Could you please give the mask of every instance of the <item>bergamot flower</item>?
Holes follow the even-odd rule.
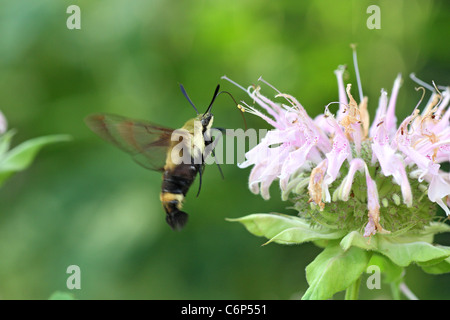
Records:
[[[449,215],[450,211],[447,205],[450,193],[450,180],[448,172],[443,171],[440,164],[450,160],[449,87],[442,92],[433,92],[430,100],[420,113],[419,104],[413,109],[411,114],[398,125],[395,113],[396,102],[402,79],[400,75],[395,79],[391,95],[382,89],[374,122],[369,123],[368,98],[361,96],[359,105],[351,95],[351,83],[344,89],[343,78],[344,67],[340,67],[335,71],[339,88],[339,109],[336,115],[331,114],[329,103],[322,114],[312,119],[301,104],[292,96],[278,92],[276,97],[285,99],[285,103],[275,103],[260,93],[261,87],[250,86],[246,91],[262,110],[246,105],[243,109],[264,119],[273,127],[256,147],[246,153],[246,161],[240,164],[241,169],[253,165],[249,179],[250,190],[254,193],[260,193],[265,200],[269,198],[269,186],[278,179],[283,198],[291,197],[301,213],[307,212],[327,224],[332,220],[341,220],[341,226],[350,230],[364,226],[364,236],[370,236],[376,233],[387,233],[407,228],[421,228],[432,220],[435,214],[433,203],[437,204]],[[306,202],[312,204],[311,209],[305,207]],[[360,213],[365,213],[366,221]]]
[[[251,86],[245,89],[226,76],[222,77],[246,91],[257,106],[250,106],[244,102],[242,110],[260,117],[273,127],[260,143],[246,153],[246,160],[240,164],[241,168],[253,166],[248,180],[250,190],[266,199],[270,197],[269,186],[278,180],[283,200],[291,200],[300,217],[269,214],[255,214],[234,220],[242,222],[251,233],[269,238],[269,242],[289,244],[307,241],[338,240],[339,249],[333,248],[333,254],[359,248],[370,255],[357,254],[360,258],[368,260],[361,264],[365,266],[376,252],[400,267],[405,267],[412,262],[423,263],[433,260],[444,263],[438,269],[446,273],[450,267],[450,248],[432,246],[433,235],[450,229],[445,223],[437,222],[436,203],[450,216],[450,176],[441,166],[450,159],[450,111],[449,105],[450,89],[427,85],[432,91],[430,99],[422,105],[424,95],[403,121],[398,122],[395,113],[397,98],[402,82],[400,73],[396,78],[390,93],[382,88],[374,120],[370,123],[368,98],[364,97],[357,66],[356,51],[353,52],[359,95],[359,104],[352,95],[352,84],[344,85],[344,66],[339,66],[335,72],[338,86],[339,101],[326,104],[323,113],[312,119],[298,100],[291,95],[282,93],[260,77],[259,81],[274,90],[276,102],[263,95],[261,86]],[[336,291],[346,289],[350,276]],[[310,293],[306,297],[325,297]],[[359,269],[354,272],[359,276],[363,269]],[[331,110],[338,105],[335,115]]]

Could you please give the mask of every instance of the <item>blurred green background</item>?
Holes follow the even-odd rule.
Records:
[[[0,190],[0,299],[46,299],[57,290],[66,291],[67,267],[74,264],[81,267],[81,290],[71,291],[78,299],[284,299],[299,298],[307,288],[304,269],[321,250],[311,244],[299,246],[261,245],[265,239],[253,237],[241,225],[224,220],[258,212],[290,212],[280,200],[276,182],[271,189],[272,200],[266,201],[248,191],[247,180],[250,169],[240,169],[233,165],[222,165],[225,181],[214,166],[206,168],[201,195],[196,199],[197,181],[184,204],[191,220],[182,232],[173,232],[166,223],[159,199],[161,175],[139,167],[125,154],[100,140],[84,125],[83,118],[93,112],[109,112],[147,120],[176,128],[195,114],[179,90],[178,84],[182,83],[200,110],[207,106],[217,82],[240,99],[250,102],[243,92],[220,79],[224,74],[246,87],[262,76],[281,91],[295,95],[313,117],[322,112],[326,104],[338,98],[334,71],[339,64],[349,64],[348,82],[355,83],[349,43],[357,43],[360,70],[365,94],[369,97],[370,113],[374,115],[381,87],[390,91],[397,73],[402,72],[405,80],[399,96],[397,114],[399,119],[411,113],[420,96],[408,75],[413,72],[424,81],[447,85],[449,77],[449,1],[376,1],[381,10],[381,30],[368,30],[366,8],[374,1],[260,1],[254,0],[228,1],[120,0],[98,1],[74,0],[2,0],[0,14],[0,108],[9,120],[10,127],[18,129],[14,144],[34,137],[58,133],[70,134],[74,141],[45,147],[30,169],[13,177]],[[412,266],[407,269],[406,283],[420,299],[450,299],[450,275],[431,276]],[[228,128],[243,128],[243,120],[231,100],[223,94],[214,106],[215,125]],[[81,30],[67,30],[67,7],[73,3],[81,8]],[[381,290],[369,290],[362,284],[361,299],[390,298],[389,286],[385,284]],[[248,114],[246,118],[249,127],[268,128],[267,123]],[[449,236],[439,236],[437,242],[450,246]]]

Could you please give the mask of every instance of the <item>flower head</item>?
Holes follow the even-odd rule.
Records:
[[[413,228],[420,228],[430,222],[435,213],[434,203],[438,204],[449,216],[450,182],[449,173],[442,170],[441,164],[450,160],[450,110],[449,105],[450,89],[445,87],[441,93],[435,86],[430,99],[420,112],[420,102],[398,126],[395,114],[397,96],[402,82],[400,74],[396,77],[390,96],[382,89],[375,118],[370,125],[367,98],[363,96],[358,74],[359,105],[351,94],[351,83],[345,87],[343,79],[344,67],[340,66],[335,72],[339,91],[339,108],[335,116],[329,111],[330,104],[325,107],[324,113],[313,119],[307,113],[304,107],[292,96],[276,91],[281,103],[274,102],[262,94],[260,87],[251,86],[246,91],[259,108],[246,105],[243,110],[262,118],[273,127],[255,148],[249,151],[241,167],[253,166],[249,179],[250,190],[254,193],[260,193],[265,200],[269,198],[269,187],[275,180],[279,180],[283,199],[292,199],[300,213],[310,215],[314,221],[325,224],[336,223],[349,230],[364,230],[364,236]],[[357,70],[356,55],[354,53],[355,65]],[[275,89],[261,78],[262,82]],[[229,78],[222,77],[233,83]]]

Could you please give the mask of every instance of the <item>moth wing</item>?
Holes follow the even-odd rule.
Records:
[[[132,156],[135,161],[142,166],[151,170],[162,171],[165,164],[167,152],[171,142],[171,136],[173,129],[164,127],[145,121],[132,119],[112,114],[99,113],[86,117],[85,122],[90,129],[104,140],[114,145]]]

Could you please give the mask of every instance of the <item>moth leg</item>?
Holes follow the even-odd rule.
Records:
[[[224,175],[222,170],[218,162],[215,154],[214,149],[212,151],[212,155],[214,156],[215,160],[215,162],[218,168],[222,178],[223,181],[224,179]]]
[[[202,180],[203,172],[205,166],[203,164],[202,167],[200,167],[198,171],[199,175],[199,187],[196,197],[198,197],[200,193],[202,184]]]

